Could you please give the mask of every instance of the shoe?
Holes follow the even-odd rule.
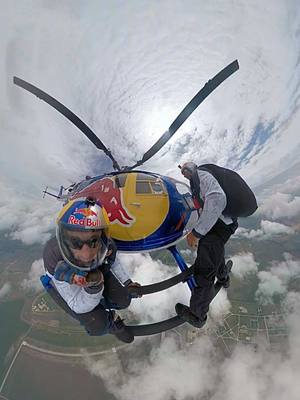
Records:
[[[114,335],[121,341],[125,343],[132,343],[134,340],[134,336],[131,332],[129,328],[124,324],[122,319],[118,315],[117,317],[113,322],[113,324],[109,331],[109,333],[113,334]]]
[[[229,288],[230,284],[230,277],[228,276],[227,278],[223,279],[218,279],[216,283],[217,285],[221,285],[222,287],[226,289]]]
[[[199,319],[196,315],[191,312],[189,307],[180,303],[177,303],[175,307],[176,312],[179,317],[187,322],[193,326],[198,328],[202,328],[205,324],[207,320],[207,316],[206,315],[204,319]]]
[[[231,271],[233,264],[232,260],[228,260],[226,264],[225,265],[225,270],[226,278],[218,279],[216,283],[217,285],[221,285],[222,287],[226,289],[229,288],[230,284],[230,278],[229,274]]]

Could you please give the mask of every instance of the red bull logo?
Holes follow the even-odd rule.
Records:
[[[75,195],[75,197],[90,196],[97,198],[106,211],[110,222],[112,224],[116,223],[122,226],[130,227],[135,221],[135,218],[129,212],[124,204],[123,199],[122,188],[116,187],[114,179],[110,178],[105,178],[96,182],[87,188]]]
[[[115,181],[109,178],[106,178],[99,181],[98,191],[100,189],[99,198],[102,205],[107,212],[110,223],[116,223],[120,225],[124,225],[129,226],[133,224],[136,219],[130,215],[123,202],[122,193],[122,189],[115,186]]]
[[[82,219],[79,219],[77,218],[73,215],[71,215],[68,220],[68,224],[75,225],[77,225],[85,227],[96,228],[101,227],[101,221],[97,220],[93,220],[90,218],[86,217]]]
[[[94,216],[97,217],[97,213],[89,208],[83,208],[79,209],[76,209],[74,212],[74,214],[78,214],[82,215],[86,217],[90,217]]]

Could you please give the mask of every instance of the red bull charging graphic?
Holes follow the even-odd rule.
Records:
[[[134,223],[135,219],[133,216],[132,217],[124,204],[123,197],[123,192],[122,188],[118,188],[113,180],[109,178],[107,178],[100,180],[99,185],[100,192],[99,197],[101,198],[101,202],[103,206],[107,212],[110,223],[114,224],[115,223],[122,225],[130,226]]]
[[[93,196],[100,200],[101,204],[105,209],[107,213],[109,220],[111,224],[117,224],[123,226],[130,227],[135,221],[135,217],[131,215],[124,203],[123,194],[123,188],[117,187],[115,180],[112,178],[105,178],[98,181],[87,188],[80,195]]]

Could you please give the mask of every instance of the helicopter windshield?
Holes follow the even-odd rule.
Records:
[[[157,177],[146,174],[139,173],[137,174],[136,183],[136,193],[139,194],[165,194],[167,193],[164,185],[161,179],[157,178]]]
[[[115,181],[117,185],[117,187],[121,188],[124,187],[125,187],[125,185],[128,173],[127,175],[127,173],[123,173],[121,174],[117,174],[115,177]]]
[[[178,192],[183,195],[186,194],[190,194],[191,196],[191,191],[188,185],[182,182],[175,180],[173,181],[175,181],[175,185]]]

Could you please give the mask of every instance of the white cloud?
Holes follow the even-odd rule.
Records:
[[[182,255],[183,256],[191,257],[196,258],[197,252],[188,248],[188,249],[181,250],[180,252]]]
[[[243,227],[239,227],[235,233],[236,234],[232,237],[234,238],[243,237],[248,239],[259,238],[263,235],[263,231],[260,229],[256,230],[252,229],[250,230]]]
[[[11,284],[8,282],[6,282],[0,289],[0,299],[5,298],[7,295],[11,290]]]
[[[221,289],[220,291],[210,305],[209,312],[209,319],[207,323],[211,324],[210,317],[215,322],[219,323],[223,316],[230,312],[231,306],[231,304],[227,296],[227,293],[225,289]]]
[[[27,195],[17,189],[13,190],[2,181],[3,194],[0,201],[0,231],[8,231],[12,240],[20,240],[25,244],[41,243],[44,244],[50,237],[50,231],[54,229],[55,223],[55,217],[60,207],[60,205],[48,199],[43,200],[41,195],[39,199],[33,197],[29,194]]]
[[[262,214],[271,219],[274,220],[281,218],[293,218],[300,214],[300,197],[285,193],[276,192],[267,199],[265,199],[263,203],[259,209],[259,213]]]
[[[189,397],[196,398],[199,393],[204,393],[209,391],[214,387],[217,376],[217,371],[215,368],[209,369],[209,364],[213,358],[213,348],[208,338],[204,337],[197,346],[192,346],[184,350],[180,350],[174,340],[170,338],[164,340],[158,349],[153,349],[146,360],[143,362],[134,362],[129,365],[127,371],[122,371],[120,363],[116,359],[114,365],[110,370],[109,375],[105,369],[105,360],[101,360],[97,362],[88,358],[86,360],[87,369],[91,368],[92,373],[105,379],[106,388],[115,395],[119,399],[142,399],[168,400],[175,397],[178,400],[185,399]],[[117,380],[112,385],[112,377]]]
[[[258,270],[258,263],[256,262],[252,253],[241,253],[231,257],[232,261],[233,261],[232,274],[239,279],[243,279],[249,274],[256,274]]]
[[[258,289],[256,293],[256,297],[263,303],[268,303],[272,302],[274,295],[281,295],[286,294],[288,289],[288,285],[292,279],[299,275],[300,278],[300,264],[299,260],[294,260],[290,254],[286,253],[284,255],[285,261],[280,262],[274,261],[269,271],[262,271],[258,272],[258,278],[259,280]]]
[[[290,227],[283,224],[278,223],[265,220],[262,220],[261,223],[261,227],[263,231],[266,235],[286,234],[293,234],[294,232],[294,230]]]
[[[26,227],[22,226],[16,231],[11,233],[10,237],[15,240],[20,240],[25,244],[30,245],[36,243],[40,243],[45,244],[47,240],[51,238],[51,233],[47,232],[43,232],[44,227],[39,224],[43,221],[39,220],[34,226],[30,226]],[[51,221],[47,227],[46,225],[46,229],[53,228],[54,223]]]
[[[133,313],[140,323],[148,323],[157,322],[171,317],[176,315],[175,310],[175,303],[180,302],[189,305],[191,292],[186,283],[181,283],[169,289],[156,293],[144,296],[136,300],[133,299],[129,309]],[[136,281],[144,285],[161,281],[178,274],[181,271],[176,267],[169,266],[164,264],[159,260],[153,260],[149,254],[121,254],[118,256],[121,263],[130,274],[133,281]],[[221,290],[210,305],[208,325],[212,326],[219,321],[221,317],[230,311],[231,305],[228,299],[226,290]]]
[[[300,176],[298,176],[291,178],[287,179],[284,183],[276,184],[273,187],[274,195],[277,191],[277,193],[283,193],[292,194],[298,192],[300,189]]]
[[[286,285],[284,281],[280,279],[280,277],[273,273],[269,271],[260,271],[258,275],[259,280],[260,280],[257,291],[256,296],[262,303],[268,303],[272,302],[272,296],[276,294],[284,294],[287,290]]]
[[[186,284],[181,283],[169,289],[156,293],[144,296],[137,300],[133,300],[130,306],[130,309],[141,322],[148,323],[155,321],[159,321],[170,317],[176,315],[175,310],[175,305],[178,301],[189,305],[190,292]],[[178,274],[181,271],[176,267],[171,267],[164,264],[160,261],[156,261],[152,260],[149,254],[123,254],[119,256],[123,266],[131,273],[131,279],[145,285],[161,281]]]
[[[261,228],[256,230],[252,229],[251,230],[241,227],[239,227],[235,234],[235,237],[243,237],[249,239],[257,239],[262,240],[269,239],[275,235],[281,235],[285,234],[290,235],[296,233],[294,228],[277,222],[273,222],[265,220],[262,220],[260,223]]]
[[[43,287],[40,281],[40,276],[44,274],[45,270],[44,269],[43,259],[39,259],[39,260],[34,261],[28,274],[28,278],[26,278],[22,281],[21,286],[25,291],[33,291],[38,293],[39,292],[43,290]]]
[[[131,360],[124,369],[117,353],[113,355],[104,355],[98,360],[86,356],[85,361],[87,369],[94,375],[102,378],[107,390],[115,396],[117,400],[132,400],[141,399],[169,400],[174,399],[178,400],[208,398],[214,400],[238,400],[242,398],[254,400],[280,400],[284,399],[297,400],[299,396],[300,350],[299,332],[300,328],[300,295],[295,293],[287,299],[287,309],[289,313],[286,318],[289,335],[287,339],[289,346],[286,353],[270,350],[268,344],[260,343],[257,352],[250,347],[238,345],[230,356],[222,359],[208,336],[202,335],[196,338],[193,344],[180,348],[173,338],[165,338],[157,348],[153,348],[146,359],[136,359],[135,346],[139,345],[135,343],[126,348],[126,356]]]

